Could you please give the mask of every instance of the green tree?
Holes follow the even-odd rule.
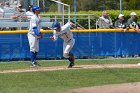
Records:
[[[77,11],[81,11],[96,10],[106,10],[104,9],[111,10],[119,10],[120,8],[120,0],[77,0]],[[125,10],[139,10],[140,8],[140,0],[122,0],[122,9]],[[62,0],[62,2],[63,2],[70,5],[71,6],[71,10],[73,10],[73,6],[74,4],[73,5],[74,0]]]
[[[129,9],[138,10],[140,9],[140,0],[128,0],[128,4],[127,8]]]
[[[62,2],[71,6],[71,10],[73,10],[74,2],[74,0],[62,0]]]

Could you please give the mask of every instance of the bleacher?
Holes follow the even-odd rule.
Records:
[[[11,18],[0,18],[0,28],[4,28],[2,29],[5,30],[3,29],[8,27],[9,29],[12,28],[18,28],[16,29],[20,28],[25,27],[25,28],[29,28],[30,25],[29,20],[25,22],[15,22],[15,20]],[[40,22],[41,28],[45,28],[46,29],[51,27],[53,22],[50,22],[50,19],[46,18],[41,18],[41,24]],[[20,29],[20,30],[21,30],[22,29]]]
[[[4,10],[4,14],[3,17],[6,18],[10,18],[13,14],[14,16],[15,9],[2,9]]]
[[[15,22],[15,20],[11,18],[12,14],[13,16],[15,11],[14,9],[4,9],[5,13],[4,12],[3,18],[0,18],[0,26],[1,30],[5,30],[6,28],[11,29],[11,28],[15,28],[19,29],[20,27],[20,31],[22,27],[27,28],[29,28],[30,25],[29,24],[30,19],[26,19],[28,20],[25,22]],[[50,19],[45,17],[43,17],[39,20],[41,20],[41,27],[47,29],[45,28],[50,28],[53,22],[50,22]]]

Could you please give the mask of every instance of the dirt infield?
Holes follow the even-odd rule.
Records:
[[[88,87],[77,89],[70,90],[68,93],[140,93],[140,82],[135,82],[137,83],[130,83],[122,84],[118,84],[106,85],[102,86]],[[107,64],[105,65],[101,65],[95,67],[97,68],[140,68],[140,66],[139,66],[136,64]]]
[[[79,69],[91,69],[106,68],[140,68],[140,66],[136,64],[96,64],[94,65],[79,65],[75,66],[72,68],[67,68],[67,66],[57,66],[49,67],[45,67],[39,66],[41,67],[32,67],[24,69],[20,69],[10,70],[0,70],[0,73],[14,73],[29,72],[44,71],[51,71],[60,70],[64,70]]]
[[[75,66],[72,68],[67,68],[66,66],[62,66],[48,67],[34,67],[23,69],[7,70],[0,70],[0,73],[16,73],[29,72],[44,71],[49,71],[64,70],[79,69],[97,69],[101,68],[99,69],[110,68],[140,68],[140,66],[136,64],[98,64],[94,65],[79,65]],[[70,91],[66,93],[140,93],[140,82],[136,82],[138,83],[134,83],[120,84],[107,85],[101,86],[89,87],[83,88],[70,90]]]
[[[136,82],[138,83],[133,83],[119,84],[108,85],[100,86],[91,87],[76,89],[72,90],[69,92],[67,93],[140,93],[140,82]]]

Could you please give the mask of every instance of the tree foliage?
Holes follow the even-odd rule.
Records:
[[[128,9],[132,9],[136,10],[140,9],[140,0],[129,0],[128,5]]]
[[[107,10],[105,9],[110,10],[119,10],[120,8],[120,0],[77,0],[77,11],[81,11],[94,10]],[[129,9],[134,10],[139,10],[140,8],[140,0],[122,0],[122,9],[127,10],[131,10]],[[63,0],[61,1],[67,4],[71,5],[71,9],[73,10],[74,3],[73,5],[74,0]]]

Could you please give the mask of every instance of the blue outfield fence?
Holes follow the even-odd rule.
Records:
[[[78,57],[90,56],[88,57],[97,56],[113,56],[132,55],[140,55],[140,35],[139,33],[129,32],[106,32],[98,32],[76,33],[77,32],[73,33],[76,41],[72,51],[78,59]],[[2,35],[1,33],[0,38],[0,59],[11,59],[30,58],[29,46],[27,36],[26,34],[14,34]],[[38,58],[52,58],[63,57],[62,50],[63,52],[63,43],[62,39],[59,38],[56,42],[51,41],[49,38],[52,34],[45,34],[43,39],[41,40],[40,41],[40,50],[38,56]]]

